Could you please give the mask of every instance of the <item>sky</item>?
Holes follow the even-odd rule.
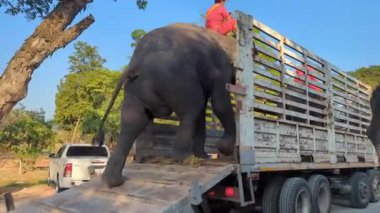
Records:
[[[231,11],[238,10],[251,15],[256,19],[338,67],[343,71],[352,71],[358,68],[373,65],[380,65],[380,23],[380,0],[374,0],[253,0],[229,0],[226,4],[227,9]],[[74,23],[91,13],[95,18],[95,22],[78,38],[63,49],[59,49],[52,56],[47,58],[34,73],[28,88],[28,96],[20,102],[29,110],[38,110],[42,107],[46,112],[47,119],[52,119],[54,115],[57,86],[68,72],[69,65],[68,57],[74,53],[73,44],[78,41],[83,41],[97,48],[99,54],[108,61],[103,66],[112,70],[119,70],[128,63],[133,50],[130,46],[132,42],[131,32],[136,29],[142,29],[147,31],[170,24],[179,22],[203,25],[203,21],[201,17],[214,2],[210,0],[149,0],[146,10],[139,10],[134,0],[95,0],[75,19]],[[0,7],[0,75],[5,69],[8,62],[24,41],[34,30],[41,20],[27,21],[22,15],[11,16],[4,13],[4,9]]]

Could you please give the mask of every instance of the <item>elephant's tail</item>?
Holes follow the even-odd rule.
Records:
[[[105,112],[101,121],[97,132],[95,136],[92,140],[92,144],[95,145],[102,146],[104,143],[104,139],[105,135],[103,127],[108,115],[111,110],[118,95],[118,94],[122,87],[125,81],[127,80],[130,73],[130,69],[126,68],[123,72],[115,88],[113,93],[109,104]]]

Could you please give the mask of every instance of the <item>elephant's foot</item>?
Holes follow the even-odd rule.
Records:
[[[204,151],[194,151],[194,156],[198,158],[209,158],[208,154]]]
[[[192,154],[191,149],[191,148],[190,144],[177,141],[174,141],[172,148],[172,155],[171,157],[179,161],[181,161],[183,160]]]
[[[224,138],[222,138],[216,145],[219,151],[223,154],[227,156],[229,156],[233,154],[235,143],[234,139]]]
[[[191,152],[187,151],[184,151],[180,149],[173,148],[172,150],[171,157],[175,159],[176,160],[181,161],[187,158],[187,157],[191,155]]]
[[[127,178],[123,177],[121,173],[117,174],[107,173],[103,173],[102,176],[102,182],[106,184],[109,188],[116,187],[122,185],[126,179]]]
[[[188,165],[192,167],[197,167],[201,166],[205,159],[206,158],[200,158],[193,155],[192,155],[188,157],[182,161],[182,165]]]

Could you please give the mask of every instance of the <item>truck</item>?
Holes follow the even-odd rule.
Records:
[[[126,180],[123,185],[110,189],[102,183],[101,178],[97,177],[86,183],[51,197],[16,208],[16,212],[203,212],[250,212],[259,207],[264,212],[279,212],[283,213],[306,212],[330,212],[332,195],[346,198],[354,208],[366,208],[369,202],[377,202],[380,187],[378,171],[379,160],[373,145],[365,134],[371,119],[370,100],[371,88],[305,48],[243,12],[235,11],[233,16],[239,21],[236,39],[237,55],[234,65],[236,69],[236,83],[226,85],[226,89],[230,91],[236,116],[238,136],[234,155],[229,157],[219,154],[214,143],[224,133],[220,123],[208,105],[207,113],[207,132],[206,151],[214,157],[204,161],[199,165],[171,163],[153,160],[168,154],[178,123],[175,116],[163,119],[154,119],[153,137],[140,137],[131,155],[133,162],[126,164],[125,171]]]
[[[102,147],[95,147],[90,144],[65,144],[59,149],[57,153],[51,153],[49,156],[51,160],[49,165],[48,180],[48,184],[54,183],[56,192],[58,193],[73,186],[77,186],[89,181],[93,175],[97,173],[100,174],[104,169],[108,160],[110,153],[108,147],[103,145]]]

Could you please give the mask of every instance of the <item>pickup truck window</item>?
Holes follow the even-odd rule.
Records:
[[[66,155],[67,157],[84,156],[90,156],[103,157],[107,157],[108,155],[108,153],[105,147],[100,147],[82,146],[73,146],[68,148]]]
[[[65,151],[65,146],[64,146],[62,147],[61,147],[57,153],[56,157],[59,158],[62,156],[64,149]]]

